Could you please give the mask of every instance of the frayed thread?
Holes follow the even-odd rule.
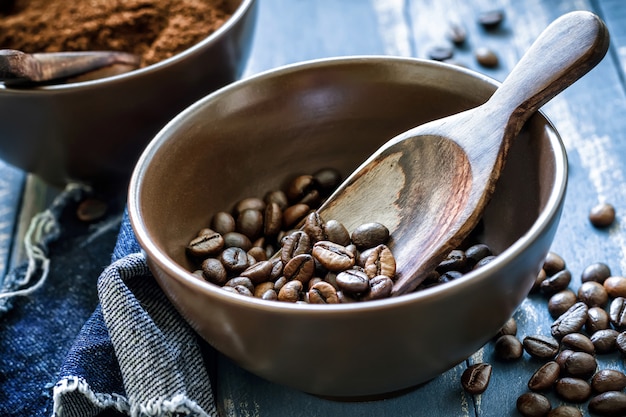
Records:
[[[91,408],[95,412],[113,408],[122,413],[126,414],[130,414],[130,407],[126,398],[118,394],[113,394],[95,393],[84,379],[76,376],[70,376],[62,379],[55,384],[53,391],[53,413],[52,417],[70,417],[79,416],[80,410],[85,410],[85,408]],[[80,394],[80,396],[74,396],[71,394]]]

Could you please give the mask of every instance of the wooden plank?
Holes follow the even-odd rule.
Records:
[[[604,17],[612,33],[611,54],[592,72],[542,109],[561,134],[569,155],[570,176],[565,208],[553,248],[566,259],[573,276],[572,289],[577,290],[583,268],[594,261],[606,262],[618,276],[626,270],[626,243],[620,221],[607,230],[594,229],[587,220],[588,210],[599,201],[612,202],[620,212],[626,208],[626,193],[622,161],[626,155],[626,118],[626,98],[623,84],[626,52],[626,13],[620,0],[538,0],[530,2],[473,0],[373,0],[369,2],[351,2],[265,0],[261,5],[259,27],[247,75],[283,64],[327,56],[358,54],[381,54],[413,56],[426,58],[430,47],[446,42],[445,33],[449,21],[461,22],[468,32],[468,44],[462,48],[455,48],[455,59],[466,66],[502,81],[508,72],[543,29],[558,16],[573,10],[594,10]],[[216,387],[219,405],[227,416],[262,415],[435,415],[445,415],[514,416],[516,398],[525,391],[528,379],[539,364],[527,356],[514,364],[495,361],[492,343],[488,343],[467,362],[487,361],[493,363],[494,371],[490,387],[483,395],[472,397],[463,393],[459,384],[460,374],[466,366],[462,364],[419,388],[382,401],[359,403],[332,402],[278,386],[251,375],[224,358],[219,359]],[[545,297],[532,295],[515,314],[519,328],[518,337],[540,333],[548,334],[552,318],[548,315]],[[487,32],[476,23],[477,12],[501,7],[507,16],[497,32]],[[496,50],[500,58],[500,66],[494,70],[479,66],[473,55],[473,47],[484,45]],[[618,355],[602,355],[599,359],[602,367],[625,369],[623,361]],[[556,406],[560,402],[552,393],[550,398]],[[588,415],[584,403],[580,408]]]

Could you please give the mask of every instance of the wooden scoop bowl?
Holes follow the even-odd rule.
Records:
[[[376,220],[389,228],[392,238],[390,245],[397,262],[397,276],[392,295],[400,295],[414,290],[449,252],[460,244],[477,224],[491,196],[504,165],[511,142],[518,134],[529,117],[543,105],[585,74],[601,61],[608,49],[609,35],[605,24],[591,12],[577,11],[565,15],[553,22],[540,36],[489,100],[479,107],[416,127],[390,140],[361,165],[337,190],[318,211],[324,220],[336,219],[342,222],[351,230],[358,224]]]

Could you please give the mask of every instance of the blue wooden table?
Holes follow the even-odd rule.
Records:
[[[428,58],[431,47],[450,44],[445,33],[451,21],[461,23],[467,31],[466,45],[454,49],[454,61],[501,81],[542,30],[552,21],[564,13],[582,9],[594,11],[605,20],[611,33],[611,48],[603,63],[542,109],[559,131],[568,151],[570,175],[564,212],[552,249],[564,258],[573,277],[570,289],[577,290],[583,268],[594,262],[605,262],[615,275],[626,274],[626,232],[622,221],[626,208],[626,98],[625,94],[626,42],[626,0],[616,0],[259,0],[259,14],[254,42],[245,77],[276,67],[305,60],[344,55],[396,55]],[[214,387],[223,416],[433,416],[517,416],[515,403],[518,396],[527,391],[526,383],[538,365],[527,356],[513,363],[501,363],[494,358],[493,343],[488,343],[468,360],[424,385],[390,398],[365,402],[340,402],[323,399],[273,384],[251,375],[219,355],[215,364],[216,379]],[[20,256],[20,237],[29,218],[49,201],[45,196],[54,192],[23,172],[0,163],[0,277]],[[532,295],[526,300],[514,316],[518,324],[518,336],[548,332],[553,319],[548,315],[546,297]],[[460,386],[460,375],[469,363],[489,361],[494,367],[490,386],[483,395],[467,395]],[[618,219],[609,229],[596,229],[588,222],[589,209],[599,202],[609,202],[616,207]],[[476,22],[479,12],[494,9],[504,10],[505,18],[498,30],[488,32]],[[473,53],[478,46],[487,46],[498,54],[500,65],[495,68],[484,68],[477,63]],[[600,367],[626,370],[624,359],[617,354],[598,355]],[[553,407],[562,401],[550,393]],[[579,404],[584,415],[589,415],[585,404]],[[103,264],[109,260],[109,253],[103,253]]]

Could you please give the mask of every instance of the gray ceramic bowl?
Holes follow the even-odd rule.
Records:
[[[309,62],[278,69],[233,84],[197,102],[168,124],[147,147],[134,171],[129,190],[130,220],[155,276],[174,305],[203,338],[242,367],[266,379],[307,392],[327,396],[364,396],[387,393],[423,383],[468,358],[492,337],[527,296],[551,244],[561,213],[567,178],[566,154],[556,131],[541,114],[534,116],[514,143],[506,169],[485,215],[483,240],[499,255],[493,262],[450,283],[392,299],[340,305],[304,305],[267,301],[234,295],[192,276],[184,248],[200,228],[208,226],[213,212],[231,208],[235,201],[248,196],[263,196],[267,190],[279,188],[284,179],[294,174],[311,173],[322,167],[335,167],[346,175],[386,140],[413,126],[484,102],[496,88],[497,83],[471,71],[435,62],[393,57],[349,57]]]
[[[183,109],[207,94],[237,79],[242,73],[251,44],[256,16],[256,0],[229,0],[234,15],[218,30],[194,46],[179,54],[156,64],[121,75],[90,81],[27,89],[0,89],[0,158],[17,167],[37,175],[51,184],[62,185],[71,180],[81,181],[108,188],[125,187],[138,157],[145,146],[164,125]]]

